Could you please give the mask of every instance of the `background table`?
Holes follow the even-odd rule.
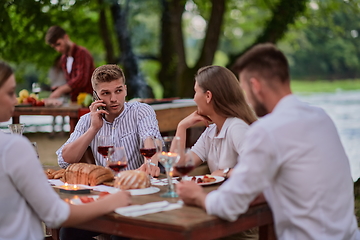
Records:
[[[177,100],[172,103],[158,104],[151,105],[155,111],[159,125],[160,132],[167,132],[176,130],[177,124],[184,118],[197,109],[196,105],[194,101],[189,99],[182,100]],[[16,107],[12,118],[13,123],[20,123],[20,115],[40,115],[63,116],[69,116],[70,120],[70,133],[74,131],[75,126],[80,117],[81,116],[86,113],[89,112],[89,108],[84,108],[76,104],[69,104],[59,107],[21,107],[23,106]]]

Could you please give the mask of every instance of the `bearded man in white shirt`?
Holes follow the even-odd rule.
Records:
[[[285,240],[300,239],[337,239],[360,239],[360,235],[354,213],[354,205],[353,184],[348,160],[334,124],[330,118],[322,109],[310,106],[298,100],[292,93],[290,87],[290,78],[286,57],[273,44],[261,44],[254,47],[244,54],[235,64],[235,69],[239,76],[241,86],[246,93],[247,101],[253,108],[258,116],[263,118],[251,125],[245,140],[241,162],[232,171],[231,177],[217,190],[207,194],[195,182],[184,182],[177,185],[177,192],[186,204],[198,206],[206,210],[208,214],[215,215],[234,222],[240,214],[246,212],[250,203],[262,192],[271,208],[273,213],[277,238]]]

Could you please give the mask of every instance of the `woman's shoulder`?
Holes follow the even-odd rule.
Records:
[[[226,122],[227,122],[228,125],[229,123],[229,128],[235,127],[248,128],[249,128],[249,125],[243,120],[239,118],[235,117],[230,117],[232,118],[227,118]]]

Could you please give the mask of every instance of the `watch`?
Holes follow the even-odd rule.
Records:
[[[230,170],[230,168],[227,168],[223,170],[223,176],[225,179],[228,178],[228,174]]]

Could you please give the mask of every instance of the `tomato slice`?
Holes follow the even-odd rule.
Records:
[[[82,203],[87,203],[95,201],[94,200],[94,198],[85,196],[81,196],[83,197],[80,197],[80,199]]]

